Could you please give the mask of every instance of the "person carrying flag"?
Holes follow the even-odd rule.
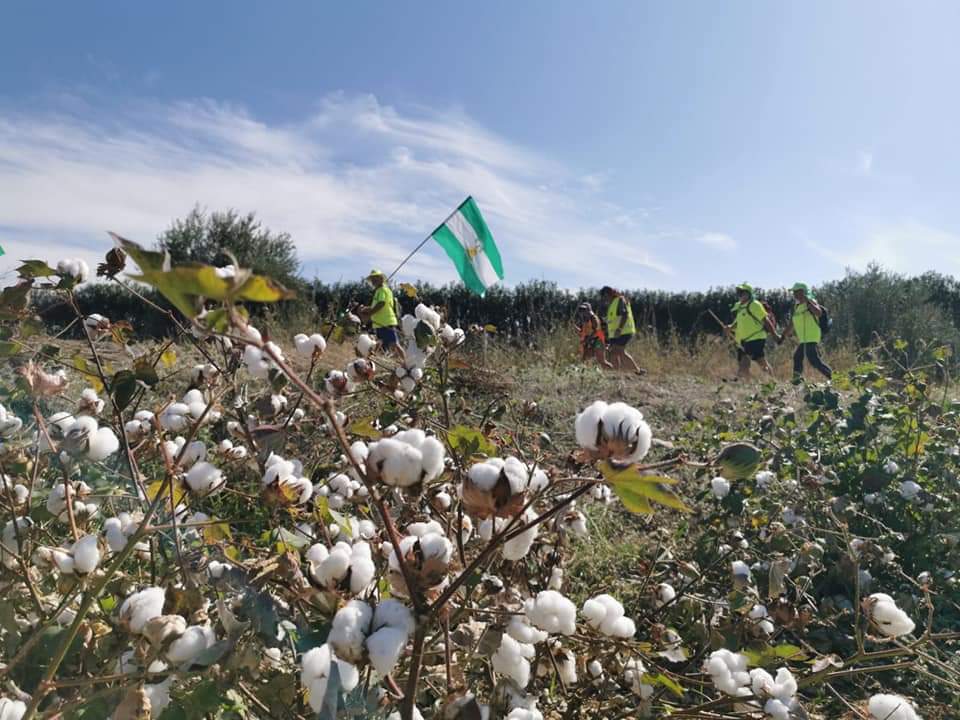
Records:
[[[798,282],[793,285],[794,306],[791,325],[783,335],[787,336],[791,334],[797,338],[798,344],[793,357],[794,379],[803,379],[804,355],[811,365],[829,380],[832,376],[832,370],[822,359],[819,353],[819,347],[822,337],[821,319],[826,310],[817,302],[813,293],[805,283]]]

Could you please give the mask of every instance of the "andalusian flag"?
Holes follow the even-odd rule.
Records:
[[[504,277],[500,255],[489,230],[474,200],[469,196],[444,223],[432,233],[431,237],[439,243],[453,262],[461,278],[468,289],[483,296],[488,288]]]

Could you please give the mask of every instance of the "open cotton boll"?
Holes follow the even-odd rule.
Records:
[[[180,432],[188,428],[191,422],[190,408],[187,404],[178,402],[179,403],[172,403],[163,409],[160,414],[158,420],[161,428],[170,432]]]
[[[95,570],[99,563],[101,556],[98,544],[98,537],[95,535],[85,535],[76,541],[73,545],[71,549],[73,556],[73,573],[80,575],[85,575]]]
[[[2,562],[3,566],[9,569],[17,568],[19,564],[13,554],[6,552],[3,548],[8,548],[13,551],[18,550],[18,544],[17,539],[19,534],[20,539],[25,541],[27,533],[34,524],[32,520],[28,517],[19,517],[19,518],[8,520],[5,524],[0,539],[0,562]]]
[[[319,713],[323,708],[330,671],[332,661],[336,662],[341,687],[344,692],[351,692],[359,682],[359,673],[355,666],[346,661],[341,659],[333,652],[329,643],[313,648],[304,654],[301,660],[301,685],[307,692],[309,705],[314,712]]]
[[[207,495],[221,488],[225,482],[225,478],[222,473],[217,467],[210,463],[205,461],[201,461],[194,464],[187,472],[185,477],[185,481],[192,491],[200,495]]]
[[[745,562],[738,560],[731,562],[731,571],[736,583],[748,584],[751,580],[752,576],[750,568]]]
[[[84,260],[76,258],[62,259],[57,264],[57,274],[63,277],[71,277],[77,284],[85,282],[89,277],[89,266]]]
[[[922,490],[921,486],[913,481],[909,480],[901,483],[899,491],[901,496],[908,501],[912,501],[915,499],[921,494]]]
[[[776,475],[774,472],[767,470],[763,470],[756,473],[755,478],[756,486],[761,489],[765,489],[776,480]]]
[[[293,337],[296,352],[303,356],[310,357],[322,354],[326,348],[326,341],[322,334],[316,333],[309,335],[303,333],[299,333]]]
[[[73,498],[75,507],[78,501],[77,498],[83,498],[91,493],[91,489],[84,481],[74,481],[67,484],[59,483],[52,488],[46,502],[46,509],[59,520],[66,521],[68,515],[67,498],[68,495]]]
[[[8,440],[14,437],[22,429],[23,421],[11,412],[10,412],[0,403],[0,439],[4,440]]]
[[[716,688],[725,694],[736,697],[748,696],[752,694],[750,686],[751,678],[747,670],[747,657],[722,648],[711,653],[704,665],[704,671],[710,675]]]
[[[129,442],[133,443],[150,434],[154,426],[154,413],[147,410],[142,410],[135,413],[134,418],[124,425],[124,431]]]
[[[439,330],[441,323],[441,318],[440,314],[428,306],[420,302],[415,308],[414,313],[416,318],[426,323],[434,330]]]
[[[0,720],[20,720],[25,715],[27,706],[24,702],[7,698],[0,698]]]
[[[345,373],[339,370],[330,370],[325,377],[325,389],[327,393],[334,397],[338,397],[355,391],[355,385]]]
[[[355,348],[358,356],[365,358],[369,356],[370,352],[376,347],[376,341],[369,334],[361,334],[356,338]]]
[[[525,601],[524,610],[527,618],[532,624],[549,633],[557,633],[565,635],[571,635],[575,632],[576,614],[576,607],[573,602],[557,591],[545,590],[538,593],[536,597]]]
[[[719,499],[722,499],[729,494],[731,487],[729,481],[725,478],[717,476],[711,480],[711,491],[714,496]]]
[[[550,635],[546,632],[531,626],[525,616],[520,616],[514,615],[511,619],[506,628],[506,632],[517,642],[529,644],[536,644],[545,641]]]
[[[870,715],[870,720],[923,720],[917,712],[914,705],[904,697],[893,694],[875,694],[868,700],[868,711]]]
[[[406,646],[408,635],[400,628],[386,626],[372,633],[366,640],[366,645],[369,661],[373,668],[382,676],[390,674],[394,669]]]
[[[101,399],[93,388],[85,388],[81,393],[78,409],[78,413],[86,413],[95,416],[99,415],[105,406],[105,401]]]
[[[871,619],[883,635],[890,637],[898,637],[912,633],[915,628],[915,624],[909,616],[897,606],[895,601],[888,595],[881,593],[876,593],[869,596],[866,602],[867,610]]]
[[[358,662],[363,658],[364,644],[374,612],[368,603],[357,600],[351,600],[335,614],[327,641],[339,657],[354,663]]]
[[[528,684],[530,675],[530,660],[535,656],[536,652],[533,645],[518,642],[509,635],[505,633],[501,639],[501,643],[498,649],[491,658],[494,671],[513,679],[519,687],[524,688]]]
[[[501,553],[505,560],[518,561],[526,557],[532,548],[533,544],[537,538],[540,526],[535,524],[530,527],[523,532],[507,540],[503,545],[501,549]],[[522,518],[524,523],[528,523],[535,519],[537,515],[533,508],[528,508]],[[501,519],[497,517],[498,523],[498,533]],[[502,523],[508,522],[505,518]]]
[[[639,410],[621,402],[609,404],[602,401],[595,401],[577,416],[575,423],[575,433],[578,444],[583,448],[593,451],[598,458],[610,458],[619,462],[629,463],[636,462],[643,458],[649,450],[652,440],[652,432]]]
[[[165,599],[165,591],[159,587],[148,587],[127,597],[120,608],[120,619],[131,632],[138,634],[142,631],[145,624],[152,619],[161,616]]]
[[[183,634],[171,643],[166,653],[167,660],[173,664],[178,665],[190,663],[203,652],[216,642],[216,637],[212,628],[205,625],[193,625],[186,628]]]
[[[672,585],[665,583],[661,583],[656,587],[657,606],[662,607],[672,602],[676,597],[676,592]]]
[[[406,430],[398,433],[392,437],[380,440],[369,445],[366,466],[368,474],[388,485],[400,487],[408,487],[433,480],[441,474],[444,468],[445,451],[442,444],[435,437],[427,436],[420,430]]]
[[[416,325],[418,324],[419,320],[416,316],[408,314],[401,316],[400,322],[401,330],[403,335],[408,338],[414,338]]]
[[[559,591],[562,587],[564,577],[564,573],[561,567],[557,566],[557,567],[552,568],[550,577],[548,583],[548,589]]]
[[[587,619],[590,626],[604,634],[612,637],[629,638],[635,634],[636,630],[635,624],[631,619],[624,617],[624,609],[621,603],[606,593],[585,601],[582,612]]]
[[[83,456],[93,461],[101,461],[113,454],[119,449],[119,441],[110,427],[99,427],[96,418],[86,415],[81,415],[76,417],[74,421],[64,435],[62,443],[62,449],[74,457]]]

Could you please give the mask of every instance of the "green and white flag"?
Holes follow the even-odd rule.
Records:
[[[489,230],[474,200],[469,196],[444,223],[432,233],[431,237],[439,243],[453,262],[461,278],[468,289],[483,296],[488,288],[504,278],[500,255]]]

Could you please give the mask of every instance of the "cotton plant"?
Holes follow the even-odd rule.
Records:
[[[312,544],[306,554],[310,579],[320,587],[329,590],[334,590],[349,578],[348,587],[351,595],[360,595],[369,590],[376,574],[376,569],[369,544],[363,541],[359,541],[352,544],[345,542],[337,542],[332,549],[321,543]]]
[[[398,600],[384,599],[374,607],[362,600],[352,600],[338,610],[334,617],[327,641],[335,650],[338,655],[354,663],[368,662],[379,675],[386,676],[392,672],[404,651],[409,637],[415,628],[412,612]]]
[[[288,460],[272,452],[265,462],[265,471],[261,479],[261,490],[282,504],[303,505],[309,501],[313,494],[313,483],[303,473],[303,467],[299,460]]]
[[[607,403],[602,401],[595,401],[578,414],[575,421],[575,436],[580,447],[597,459],[608,459],[620,463],[633,463],[641,461],[649,450],[652,442],[652,432],[640,411],[622,402]]]

